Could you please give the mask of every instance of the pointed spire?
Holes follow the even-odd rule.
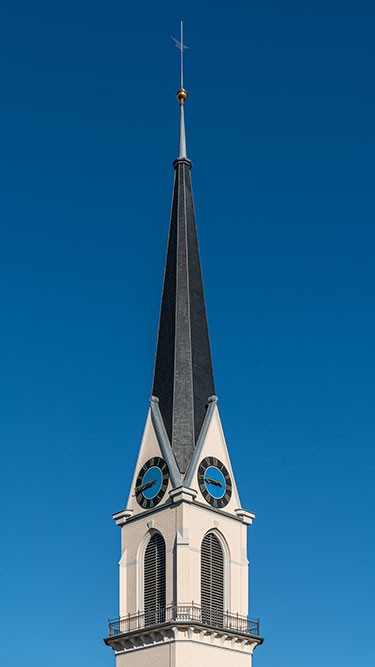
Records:
[[[197,235],[190,172],[192,163],[187,159],[184,120],[184,103],[187,97],[186,91],[181,87],[177,94],[181,109],[180,142],[179,157],[174,161],[175,176],[166,263],[160,316],[153,386],[153,395],[159,398],[160,411],[180,472],[185,473],[194,451],[203,422],[209,399],[215,392],[212,364]]]

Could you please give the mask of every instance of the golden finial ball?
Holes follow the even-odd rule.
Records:
[[[188,95],[187,91],[183,88],[182,88],[177,91],[176,96],[179,102],[185,102],[188,96]]]

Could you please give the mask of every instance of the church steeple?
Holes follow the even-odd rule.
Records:
[[[215,391],[207,321],[190,173],[192,162],[187,158],[184,116],[184,104],[188,96],[182,86],[176,95],[180,105],[180,128],[179,157],[174,161],[175,174],[169,235],[156,354],[153,388],[153,395],[157,397],[165,426],[180,472],[185,473],[195,447],[201,428],[209,399]]]
[[[150,664],[160,667],[179,667],[190,664],[226,665],[229,661],[232,667],[251,666],[253,650],[264,641],[260,635],[259,620],[248,617],[248,561],[246,556],[247,528],[256,516],[242,507],[220,418],[214,383],[191,182],[191,163],[187,156],[184,117],[184,107],[187,97],[182,78],[177,96],[180,106],[180,136],[178,156],[174,163],[175,175],[153,384],[153,391],[126,507],[112,516],[121,528],[122,540],[120,567],[120,602],[119,617],[110,621],[105,642],[115,650],[117,667],[137,667]],[[182,56],[184,47],[182,42],[175,40]]]

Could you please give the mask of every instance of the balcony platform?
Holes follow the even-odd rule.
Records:
[[[150,610],[109,621],[109,634],[104,640],[106,644],[111,646],[116,652],[125,652],[157,643],[163,643],[183,638],[206,643],[225,645],[235,649],[245,650],[252,653],[254,647],[264,642],[260,634],[260,625],[259,620],[215,609],[205,608],[195,604],[172,605],[156,610]]]

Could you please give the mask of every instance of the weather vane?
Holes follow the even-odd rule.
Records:
[[[185,130],[184,109],[184,104],[188,96],[187,92],[183,86],[183,60],[184,50],[190,48],[183,44],[183,22],[181,19],[181,36],[180,41],[175,38],[171,34],[171,37],[175,43],[175,46],[180,50],[181,64],[181,86],[176,95],[180,105],[180,125],[179,148],[179,159],[187,159],[186,144]]]
[[[171,37],[175,43],[175,46],[180,50],[181,66],[181,82],[180,91],[178,91],[177,96],[180,102],[185,100],[187,98],[187,94],[183,86],[183,58],[184,50],[190,48],[183,43],[183,20],[181,20],[181,32],[180,41],[175,38],[171,34]]]

